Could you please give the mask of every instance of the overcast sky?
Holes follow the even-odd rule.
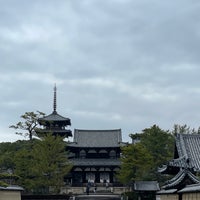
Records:
[[[31,0],[0,0],[0,107],[1,111],[0,118],[0,142],[15,141],[24,138],[15,134],[14,130],[9,128],[9,125],[15,124],[20,120],[20,116],[28,111],[41,111],[49,115],[53,110],[53,89],[55,82],[57,86],[57,112],[63,116],[70,118],[72,123],[71,130],[75,128],[84,129],[122,129],[123,140],[128,142],[130,133],[140,132],[144,129],[156,124],[164,130],[172,130],[175,124],[186,124],[192,128],[200,127],[200,0],[175,0],[171,1],[151,0]]]

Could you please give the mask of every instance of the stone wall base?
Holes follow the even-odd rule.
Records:
[[[110,187],[106,189],[105,187],[97,187],[97,189],[95,192],[93,187],[90,188],[90,193],[108,193],[117,194],[121,194],[128,191],[129,190],[125,187]],[[62,187],[61,190],[61,194],[82,194],[86,193],[86,187]]]

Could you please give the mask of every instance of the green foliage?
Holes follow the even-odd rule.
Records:
[[[19,179],[19,176],[13,174],[1,173],[0,174],[0,179],[15,179],[15,180]]]
[[[155,194],[153,193],[147,193],[143,194],[145,193],[130,192],[124,192],[126,193],[122,194],[124,200],[128,199],[129,200],[137,200],[141,199],[142,200],[155,200]]]
[[[0,187],[7,187],[8,185],[8,184],[2,181],[0,181]]]
[[[0,172],[9,170],[10,171],[13,173],[15,166],[15,159],[17,152],[23,148],[31,146],[29,141],[17,141],[13,143],[8,142],[2,143],[0,143]]]
[[[0,170],[5,172],[10,171],[20,177],[18,180],[18,184],[25,188],[28,191],[38,191],[42,188],[44,188],[43,192],[48,193],[50,187],[54,189],[52,192],[57,193],[59,189],[64,183],[64,177],[70,171],[71,167],[68,161],[66,149],[66,144],[61,137],[57,136],[52,136],[52,134],[48,134],[43,137],[39,139],[33,139],[33,136],[37,136],[35,131],[38,125],[38,118],[44,117],[44,113],[37,111],[37,113],[31,112],[27,112],[21,116],[22,120],[15,125],[11,125],[10,128],[13,128],[17,130],[21,130],[23,132],[15,132],[18,134],[29,137],[30,141],[18,141],[14,143],[0,143]]]
[[[37,111],[36,113],[32,112],[25,112],[25,114],[21,115],[22,121],[18,122],[16,125],[12,125],[8,127],[11,128],[13,128],[17,130],[22,130],[22,132],[17,132],[15,133],[26,137],[28,136],[31,141],[34,135],[35,137],[36,135],[35,129],[37,128],[38,124],[38,120],[40,117],[44,117],[45,114],[43,112]]]
[[[0,146],[0,172],[4,170],[10,169],[12,170],[14,166],[14,162],[13,160],[15,149],[15,147],[14,149],[12,143],[7,142],[5,143],[1,143]]]
[[[165,131],[159,128],[158,126],[154,125],[151,127],[143,130],[143,131],[141,139],[141,143],[147,148],[148,152],[152,155],[153,159],[154,168],[156,168],[164,163],[169,160],[172,159],[173,155],[174,143],[174,138],[172,134],[171,135],[169,131]]]
[[[140,140],[141,138],[141,134],[139,133],[134,133],[136,134],[132,134],[128,135],[130,136],[132,140]]]
[[[168,131],[161,130],[158,126],[154,125],[152,127],[144,129],[142,133],[135,136],[132,134],[130,135],[133,140],[140,139],[139,143],[131,144],[126,147],[122,147],[122,164],[121,169],[118,176],[119,180],[123,183],[129,183],[136,180],[156,180],[162,182],[164,178],[157,172],[157,168],[168,161],[168,160],[172,159],[173,155],[174,143],[174,136]]]
[[[3,187],[7,187],[8,185],[13,183],[13,181],[15,181],[19,179],[19,176],[12,174],[4,173],[0,173],[0,186]]]
[[[66,150],[65,152],[66,144],[62,138],[53,136],[50,134],[40,140],[34,139],[31,141],[23,140],[25,141],[19,141],[12,143],[0,143],[0,172],[1,186],[6,185],[12,183],[18,184],[24,188],[26,192],[36,192],[43,188],[47,189],[41,192],[49,192],[48,188],[53,185],[55,190],[52,192],[56,193],[58,192],[58,188],[63,185],[64,176],[68,173],[71,168],[71,166],[68,161],[68,156]],[[8,170],[12,174],[5,174]]]
[[[153,162],[151,167],[151,171],[149,171],[149,179],[152,180],[156,180],[160,182],[163,182],[164,180],[164,176],[161,176],[158,172],[158,167],[161,166],[173,158],[174,150],[174,137],[169,131],[165,131],[159,128],[158,126],[154,125],[151,127],[143,130],[143,131],[141,139],[141,143],[147,148],[148,152],[152,155],[153,159]]]
[[[18,152],[22,148],[29,142],[26,141],[19,141],[12,143],[8,142],[4,143],[0,143],[0,174],[1,172],[0,178],[2,182],[9,184],[13,184],[17,181],[16,180],[18,181],[20,177],[15,175],[14,173],[16,164],[15,162],[16,156]],[[9,174],[6,173],[10,172],[9,173]]]
[[[200,134],[200,127],[196,130],[197,129],[191,128],[187,125],[186,124],[182,125],[175,124],[172,131],[172,134],[176,136],[178,134]]]
[[[31,190],[33,186],[32,182],[32,178],[34,177],[32,168],[34,167],[33,164],[33,159],[32,152],[30,146],[24,146],[24,147],[16,152],[14,162],[15,160],[15,169],[14,173],[18,175],[20,178],[18,182],[18,184],[25,188],[27,190]]]
[[[123,199],[126,200],[126,199],[131,200],[138,200],[139,198],[138,194],[133,192],[124,192],[126,193],[122,194]]]
[[[65,175],[70,171],[71,167],[69,163],[67,158],[67,154],[65,150],[65,144],[62,137],[56,136],[52,136],[50,133],[40,140],[38,140],[33,149],[33,173],[35,176],[33,179],[35,186],[36,190],[38,187],[45,187],[49,188],[51,186],[55,187],[54,188],[54,192],[58,192],[60,187],[64,184],[63,180]]]
[[[143,179],[147,176],[146,172],[150,170],[152,163],[153,160],[151,155],[147,150],[141,143],[136,143],[138,144],[133,144],[123,147],[122,148],[122,159],[121,157],[122,164],[120,172],[119,170],[118,179],[123,183],[129,183],[135,180],[139,180]]]

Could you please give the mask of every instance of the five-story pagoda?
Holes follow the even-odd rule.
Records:
[[[51,133],[56,136],[67,137],[71,137],[72,135],[72,134],[71,130],[67,129],[66,127],[71,125],[71,120],[68,118],[66,118],[58,114],[56,110],[56,89],[57,91],[56,86],[55,84],[54,91],[53,108],[53,112],[49,115],[46,116],[42,118],[39,118],[38,121],[41,126],[43,126],[43,128],[37,130],[37,134],[42,136],[43,135],[50,133]]]

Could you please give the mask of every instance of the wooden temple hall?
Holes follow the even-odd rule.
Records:
[[[70,159],[73,164],[73,168],[71,173],[71,177],[72,185],[76,186],[80,186],[81,184],[89,182],[94,183],[110,183],[114,184],[118,182],[115,177],[116,172],[120,169],[120,146],[125,145],[122,142],[121,129],[109,130],[83,130],[75,129],[74,134],[74,140],[71,144],[67,145],[70,152]]]
[[[85,130],[75,129],[74,132],[73,142],[69,142],[66,149],[69,153],[69,159],[72,163],[73,167],[70,174],[66,178],[66,182],[70,183],[73,186],[81,186],[84,184],[89,182],[106,184],[107,183],[114,185],[118,183],[115,176],[120,167],[120,147],[126,145],[126,144],[122,142],[122,136],[121,129],[105,130]],[[68,128],[71,124],[71,120],[58,114],[57,110],[56,101],[56,85],[54,91],[53,111],[51,114],[39,119],[39,123],[44,127],[42,129],[38,129],[38,134],[44,134],[50,132],[54,135],[58,135],[63,136],[67,138],[72,136],[72,132]]]

